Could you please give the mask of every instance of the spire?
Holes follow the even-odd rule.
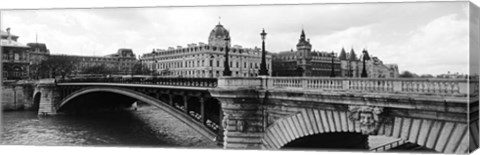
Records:
[[[302,27],[301,37],[300,35],[301,39],[305,39],[305,33],[303,28]]]
[[[356,55],[353,49],[354,48],[352,48],[349,54],[349,59],[350,61],[354,61],[358,60]]]
[[[306,36],[303,27],[302,29],[299,41],[297,44],[297,50],[298,48],[298,47],[303,46],[307,46],[305,47],[311,48],[311,44],[310,44],[309,40],[306,40]]]
[[[340,60],[347,60],[345,49],[342,47],[339,57]]]
[[[219,25],[221,25],[221,16],[219,16],[218,26]]]

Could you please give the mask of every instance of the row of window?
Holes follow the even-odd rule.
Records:
[[[185,55],[181,55],[162,57],[154,57],[156,56],[150,57],[145,57],[141,58],[141,61],[152,62],[150,61],[155,61],[174,60],[178,60],[190,58],[194,59],[205,58],[205,59],[224,58],[224,54],[223,53],[221,54],[199,54]],[[232,59],[246,59],[250,61],[254,61],[256,60],[260,61],[261,57],[260,56],[256,56],[240,55],[241,56],[235,55],[230,55],[229,58]],[[267,59],[269,59],[268,57],[267,55]]]
[[[221,51],[221,52],[225,50],[225,47],[221,47],[211,46],[206,45],[206,46],[189,47],[180,49],[172,49],[164,51],[149,53],[150,54],[145,54],[146,57],[150,57],[154,55],[157,56],[164,55],[168,55],[186,53],[195,52],[199,51],[210,50],[210,49],[214,51]],[[246,52],[255,54],[256,55],[262,54],[260,53],[262,52],[255,50],[249,49],[245,49],[229,48],[229,52],[236,53],[242,53]]]
[[[214,61],[215,63],[215,67],[223,67],[223,60],[209,60],[207,65],[207,61],[203,60],[190,60],[186,61],[182,61],[184,62],[179,61],[175,62],[151,63],[148,66],[153,69],[175,68],[181,68],[206,67],[214,67]],[[259,68],[260,63],[258,62],[253,62],[247,63],[249,62],[242,62],[244,63],[237,61],[231,61],[229,62],[229,66],[233,68],[241,68],[243,64],[243,68]],[[270,63],[267,63],[267,68],[270,68]]]
[[[218,71],[220,70],[215,71],[209,70],[210,71],[200,70],[190,70],[188,71],[170,71],[172,72],[168,75],[174,76],[189,77],[218,77],[223,76],[223,71]],[[258,76],[258,71],[249,72],[245,72],[233,71],[232,74],[232,76],[241,77],[251,77]]]

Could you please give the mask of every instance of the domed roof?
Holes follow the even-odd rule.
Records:
[[[225,40],[226,38],[230,38],[229,31],[222,26],[219,22],[210,33],[209,38],[209,45],[216,46],[225,46],[226,41]]]
[[[226,30],[219,22],[212,31],[211,30],[210,36],[220,37],[229,36],[229,34],[228,30]]]

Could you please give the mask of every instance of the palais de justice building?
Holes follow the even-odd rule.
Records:
[[[233,77],[253,77],[258,76],[261,62],[261,48],[244,48],[238,45],[231,46],[231,42],[225,41],[225,38],[230,37],[229,31],[228,31],[219,23],[210,33],[208,40],[208,44],[203,43],[195,44],[189,44],[185,47],[177,46],[176,48],[170,47],[166,50],[162,49],[155,49],[150,53],[145,54],[141,56],[140,60],[144,63],[157,74],[168,76],[189,77],[218,77],[223,76],[225,54],[226,46],[229,48],[229,66]],[[271,56],[268,52],[266,55],[266,64],[270,76],[272,71]]]
[[[296,46],[296,51],[293,50],[280,52],[273,55],[273,72],[272,76],[332,76],[332,63],[333,65],[333,71],[336,76],[340,76],[341,72],[339,59],[334,56],[336,55],[332,52],[328,52],[312,51],[312,46],[309,39],[306,39],[306,36],[304,30],[302,30],[299,41]]]
[[[365,66],[367,73],[367,77],[372,78],[399,78],[399,73],[398,66],[395,64],[385,64],[377,57],[371,56],[365,48],[362,52],[362,54],[358,59],[353,49],[348,53],[345,52],[344,48],[342,48],[339,57],[341,63],[342,73],[342,77],[361,77],[361,73],[363,69],[363,57],[365,57]]]
[[[363,58],[365,55],[365,66],[367,73],[367,77],[372,78],[395,78],[399,76],[397,64],[385,64],[377,57],[370,56],[367,50],[363,50],[359,59],[357,57],[353,49],[347,54],[343,47],[338,58],[334,52],[317,51],[313,50],[309,39],[307,39],[304,30],[302,30],[299,41],[296,46],[296,50],[285,51],[273,54],[273,72],[272,76],[320,76],[327,77],[331,76],[340,77],[360,77],[363,69]]]

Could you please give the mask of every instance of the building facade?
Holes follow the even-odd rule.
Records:
[[[220,77],[223,75],[226,47],[229,51],[229,65],[233,77],[253,77],[258,76],[261,62],[261,48],[243,48],[242,46],[236,45],[231,46],[231,41],[226,41],[225,38],[230,38],[229,32],[219,23],[210,33],[207,44],[201,42],[198,44],[188,44],[187,47],[177,46],[176,48],[170,47],[167,49],[155,49],[150,53],[142,55],[140,59],[142,63],[146,64],[148,68],[154,71],[154,74],[162,76],[191,77]],[[266,62],[269,73],[271,76],[271,56],[268,52],[266,55]]]
[[[25,45],[18,42],[19,37],[10,33],[10,28],[7,28],[5,32],[0,30],[0,50],[2,54],[2,80],[14,80],[27,79],[28,77],[30,61],[29,60],[29,47]]]
[[[357,56],[353,48],[348,54],[343,47],[337,58],[335,52],[321,52],[313,50],[309,40],[307,38],[303,29],[296,47],[296,51],[293,50],[280,52],[273,55],[273,72],[272,76],[319,76],[328,77],[326,76],[335,77],[360,77],[363,69],[363,58],[365,55],[365,65],[367,77],[372,78],[396,78],[399,76],[398,67],[396,64],[384,64],[378,57],[370,56],[367,50],[363,50],[359,58]]]
[[[27,43],[27,45],[29,48],[28,52],[30,56],[29,59],[32,64],[36,64],[37,65],[41,63],[41,61],[46,60],[50,54],[50,52],[45,43]]]
[[[312,46],[307,38],[303,29],[299,40],[296,46],[296,51],[293,50],[280,52],[273,55],[273,67],[272,76],[340,76],[341,74],[340,62],[333,52],[316,51],[312,50]]]
[[[124,75],[128,75],[131,74],[133,67],[138,61],[135,55],[131,49],[121,48],[122,49],[118,49],[117,53],[112,54],[104,56],[88,56],[66,55],[50,55],[50,57],[61,56],[66,56],[71,57],[74,62],[78,63],[76,68],[74,72],[74,74],[82,74],[82,71],[90,67],[98,66],[100,65],[104,65],[108,68],[113,70],[116,74]]]
[[[76,63],[74,74],[81,74],[84,69],[95,66],[102,65],[114,70],[115,74],[120,74],[127,75],[132,73],[133,66],[139,62],[131,49],[123,48],[119,49],[116,53],[104,56],[88,56],[66,55],[54,55],[50,54],[50,51],[45,43],[28,43],[25,45],[18,42],[19,37],[10,33],[10,27],[5,31],[0,31],[1,41],[0,43],[2,55],[2,80],[17,80],[33,78],[38,78],[38,69],[41,62],[52,57],[67,57]]]
[[[363,69],[363,60],[365,56],[365,66],[368,79],[369,78],[398,78],[399,76],[398,66],[395,64],[385,64],[377,57],[369,55],[368,51],[365,48],[362,53],[358,59],[353,49],[348,53],[346,53],[343,47],[340,53],[339,58],[341,65],[341,75],[344,77],[361,77]]]

